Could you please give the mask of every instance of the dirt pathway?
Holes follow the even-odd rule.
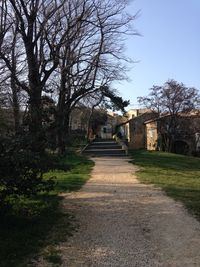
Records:
[[[86,185],[78,192],[65,195],[64,207],[75,214],[80,226],[77,232],[66,243],[62,244],[61,248],[63,259],[63,266],[68,267],[104,267],[108,266],[113,267],[155,267],[159,266],[168,267],[187,267],[200,266],[200,225],[195,219],[188,215],[187,211],[180,204],[165,196],[159,189],[139,183],[135,176],[136,167],[129,163],[127,159],[117,158],[94,158],[96,164],[92,173],[92,177]]]

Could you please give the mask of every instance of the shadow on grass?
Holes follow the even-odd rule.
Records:
[[[55,195],[44,195],[37,198],[30,200],[21,199],[20,203],[16,203],[13,211],[1,216],[0,227],[0,267],[24,267],[28,265],[25,259],[38,254],[41,248],[50,244],[60,242],[64,235],[70,234],[72,230],[71,224],[70,223],[71,219],[70,215],[62,213],[59,204],[62,198]],[[53,237],[53,240],[48,238],[49,235],[54,228],[63,226],[61,224],[65,224],[63,231]]]

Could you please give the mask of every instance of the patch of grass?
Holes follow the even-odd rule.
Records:
[[[176,200],[183,202],[186,207],[195,215],[196,215],[200,221],[200,158],[192,157],[169,153],[163,152],[151,151],[136,150],[138,151],[131,151],[130,154],[133,159],[133,163],[141,167],[141,168],[137,175],[141,182],[154,184],[162,188],[168,195],[172,197]]]
[[[42,249],[50,246],[52,248],[46,256],[46,260],[58,265],[62,263],[59,253],[55,248],[58,243],[66,240],[67,237],[72,234],[75,229],[74,219],[73,215],[65,213],[61,208],[61,204],[62,198],[57,193],[64,192],[68,192],[73,190],[77,190],[87,181],[93,163],[85,158],[72,153],[59,160],[63,163],[71,166],[70,171],[56,171],[45,174],[46,178],[54,176],[56,177],[56,189],[48,194],[41,194],[38,196],[31,199],[22,198],[17,201],[14,201],[13,209],[10,211],[1,211],[0,230],[0,267],[20,267],[35,266],[31,262],[27,262],[28,259],[33,257],[33,262]]]
[[[46,173],[44,177],[47,179],[51,177],[56,177],[55,182],[56,180],[56,185],[54,191],[54,193],[68,192],[73,191],[79,190],[88,179],[89,178],[89,174],[94,163],[90,160],[80,155],[74,154],[75,153],[71,153],[60,159],[60,163],[69,165],[72,168],[68,171],[57,170],[50,172]]]
[[[53,266],[60,266],[62,263],[62,259],[60,255],[60,250],[59,250],[54,247],[50,246],[45,252],[44,259],[53,264],[55,265]]]

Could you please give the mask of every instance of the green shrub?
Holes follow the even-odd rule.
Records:
[[[44,191],[49,191],[53,189],[54,184],[53,177],[47,180],[43,180],[43,174],[52,168],[52,160],[49,155],[43,152],[33,152],[30,148],[25,146],[23,140],[13,138],[12,140],[1,140],[0,153],[0,200],[3,205],[9,203],[10,197],[14,198],[18,198],[21,196],[30,197]]]

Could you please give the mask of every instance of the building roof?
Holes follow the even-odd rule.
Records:
[[[125,121],[117,125],[120,126],[124,125],[132,121],[134,121],[138,120],[148,114],[155,114],[155,117],[157,113],[151,110],[147,110],[146,108],[146,112],[142,113],[135,117],[128,119]]]
[[[178,117],[185,118],[200,118],[200,110],[191,110],[193,111],[186,113],[182,113],[184,112],[176,114],[175,116],[177,115]],[[156,121],[158,121],[165,118],[172,116],[171,114],[167,114],[160,116],[160,117],[149,120],[144,122],[144,124],[146,124]]]

